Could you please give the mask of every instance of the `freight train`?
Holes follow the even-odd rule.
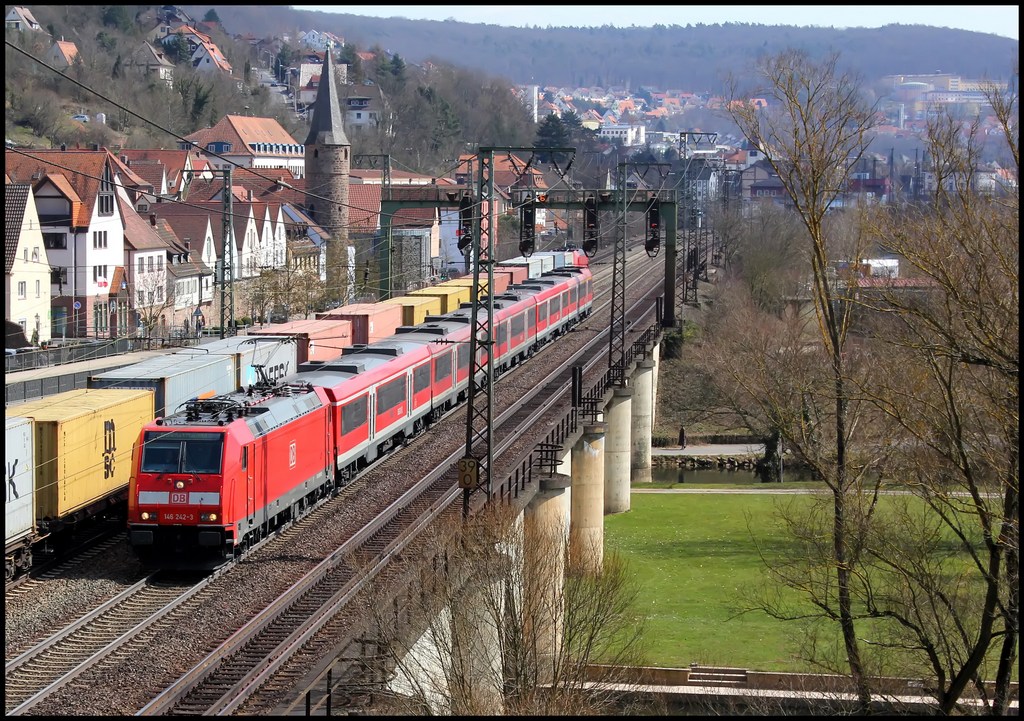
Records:
[[[134,448],[129,489],[128,543],[146,563],[163,567],[210,567],[237,556],[277,528],[297,518],[352,480],[359,471],[428,426],[468,396],[471,369],[470,342],[475,325],[470,302],[425,319],[423,323],[399,326],[394,333],[371,343],[348,345],[335,360],[302,362],[297,372],[275,382],[256,383],[243,390],[188,402],[183,410],[160,417],[144,427]],[[497,375],[529,358],[538,348],[565,333],[590,313],[593,301],[591,270],[585,265],[562,264],[561,268],[507,287],[503,293],[493,295],[493,366]],[[480,362],[487,362],[486,349],[479,348]]]
[[[41,542],[55,542],[84,524],[109,513],[123,516],[130,472],[131,451],[140,429],[154,417],[154,391],[146,389],[77,389],[9,407],[5,419],[5,454],[7,478],[5,490],[5,577],[8,582],[32,567],[34,549]]]

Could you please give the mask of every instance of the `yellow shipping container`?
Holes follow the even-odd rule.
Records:
[[[459,309],[461,303],[469,302],[471,289],[468,287],[461,287],[436,285],[425,288],[409,291],[407,295],[414,296],[423,296],[436,297],[442,299],[442,304],[441,313],[448,313]]]
[[[469,275],[439,283],[437,287],[463,287],[472,289],[473,283],[473,279],[472,275]],[[486,293],[488,286],[488,281],[485,273],[481,271],[480,285],[485,293]]]
[[[424,322],[427,315],[438,315],[442,313],[442,302],[440,298],[435,296],[410,296],[406,295],[381,301],[385,303],[402,305],[403,309],[402,325],[417,325]]]
[[[64,519],[76,513],[91,514],[91,506],[119,493],[126,492],[131,470],[131,453],[142,427],[154,419],[154,391],[147,389],[81,389],[49,396],[7,409],[20,416],[32,418],[36,468],[35,479],[36,515],[38,519]]]

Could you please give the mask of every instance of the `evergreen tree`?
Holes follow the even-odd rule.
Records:
[[[554,113],[549,113],[538,126],[535,146],[539,148],[547,148],[568,147],[570,143],[570,138],[568,130],[559,116]],[[542,162],[551,162],[552,158],[550,154],[545,153],[538,156]]]
[[[221,21],[215,9],[211,8],[206,13],[203,18],[205,22],[211,22],[219,24]]]

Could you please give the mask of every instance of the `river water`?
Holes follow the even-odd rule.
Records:
[[[741,484],[762,485],[761,481],[754,471],[749,470],[703,469],[666,468],[652,468],[652,479],[653,483],[692,484]],[[810,474],[803,469],[793,470],[783,469],[783,483],[807,481],[811,480]]]

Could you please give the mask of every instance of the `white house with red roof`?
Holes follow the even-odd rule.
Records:
[[[240,166],[246,168],[287,168],[297,178],[303,177],[305,168],[305,146],[299,143],[273,118],[226,115],[214,127],[202,129],[185,137],[186,143],[180,143],[182,149],[195,148],[206,151],[209,155],[208,162],[217,169]]]
[[[59,70],[68,68],[80,59],[78,49],[74,42],[66,41],[62,38],[54,43],[44,57],[45,61]]]
[[[50,310],[50,269],[48,265],[33,192],[30,183],[9,183],[5,184],[4,202],[5,210],[5,319],[17,323],[26,334],[26,338],[39,343],[49,342],[51,335]]]
[[[41,26],[35,18],[29,9],[23,6],[13,6],[5,17],[5,28],[21,31],[42,31]]]
[[[106,150],[40,150],[26,154],[6,152],[6,173],[13,181],[33,184],[48,267],[52,268],[51,281],[53,331],[54,337],[110,337],[112,329],[109,323],[111,297],[119,291],[112,282],[116,271],[124,262],[124,231],[117,197],[129,198],[122,184],[118,160]]]

